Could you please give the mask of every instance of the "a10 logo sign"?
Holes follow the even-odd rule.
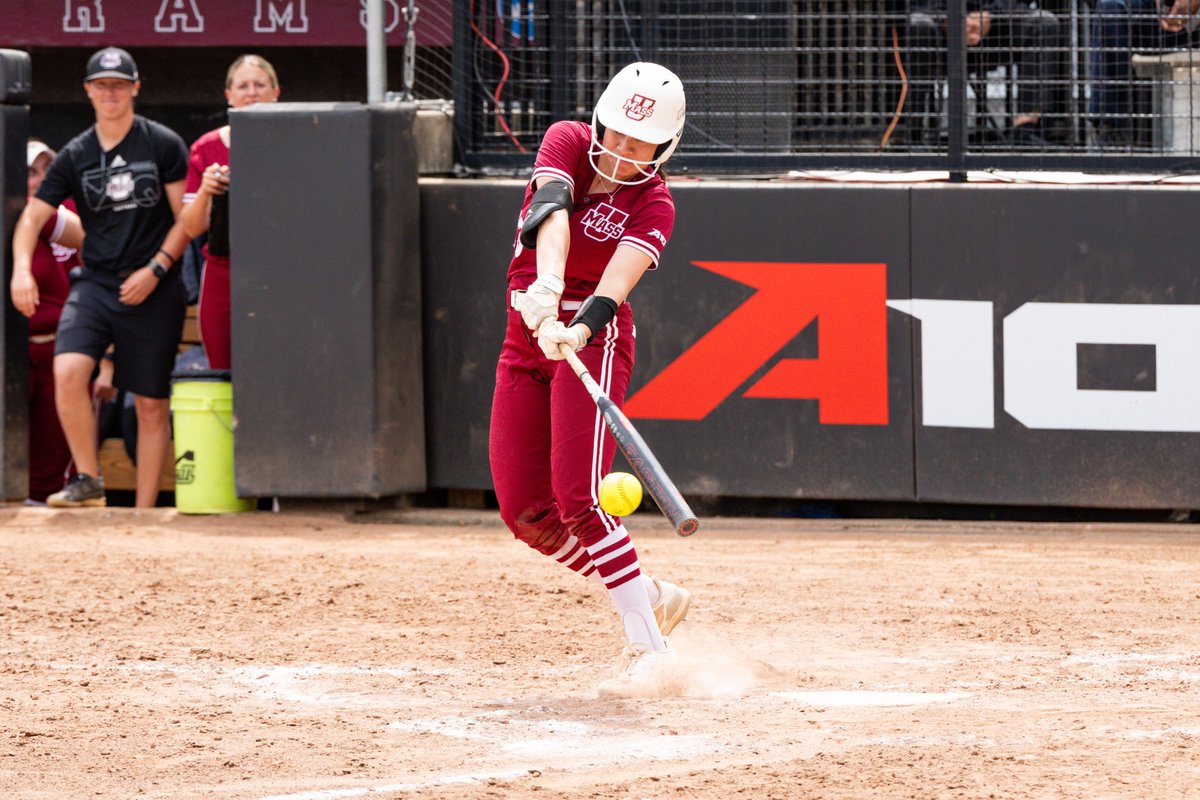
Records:
[[[695,262],[696,265],[757,290],[627,401],[624,413],[633,418],[701,420],[730,397],[818,400],[821,424],[888,425],[887,308],[903,312],[920,321],[922,423],[928,427],[995,428],[994,310],[992,302],[886,298],[886,264],[872,263]],[[1052,303],[1029,302],[1003,318],[1003,409],[1029,429],[1200,432],[1200,305]],[[1078,347],[1089,344],[1154,346],[1156,381],[1154,391],[1079,389],[1077,371]],[[776,358],[779,351],[816,319],[819,357],[812,359]],[[745,383],[769,364],[765,373],[744,389]]]

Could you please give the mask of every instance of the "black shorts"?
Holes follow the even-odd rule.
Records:
[[[167,277],[143,303],[133,306],[123,304],[119,299],[119,290],[88,277],[86,273],[73,283],[61,315],[57,334],[55,354],[80,353],[99,360],[111,342],[115,346],[113,385],[145,397],[162,399],[169,398],[171,378],[186,315],[186,297],[183,285],[175,274]]]

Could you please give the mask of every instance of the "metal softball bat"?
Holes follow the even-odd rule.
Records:
[[[699,526],[698,519],[641,436],[628,419],[616,405],[599,387],[575,352],[567,344],[560,344],[560,350],[600,411],[620,450],[661,510],[675,528],[677,534],[685,537],[695,533]]]

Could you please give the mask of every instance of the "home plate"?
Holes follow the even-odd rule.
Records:
[[[877,707],[890,706],[907,706],[959,700],[971,696],[967,693],[952,692],[946,693],[926,693],[867,691],[817,691],[813,692],[774,692],[774,696],[812,706],[833,707],[869,706]]]

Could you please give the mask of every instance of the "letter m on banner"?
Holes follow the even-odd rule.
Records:
[[[888,415],[886,264],[861,263],[692,262],[700,267],[758,290],[627,401],[624,410],[628,417],[701,420],[766,366],[768,370],[741,393],[746,398],[817,399],[821,424],[887,425]],[[817,323],[818,358],[812,359],[783,358],[769,362],[815,319]]]
[[[254,31],[260,33],[273,33],[281,30],[290,33],[304,33],[308,31],[308,20],[306,10],[306,0],[258,0],[254,22]]]

